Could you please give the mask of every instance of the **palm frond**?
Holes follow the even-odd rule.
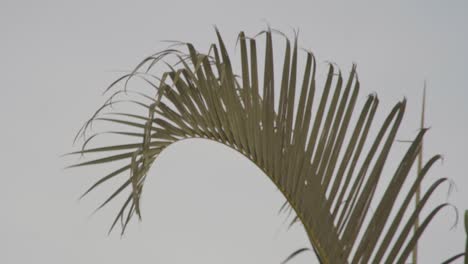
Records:
[[[419,152],[426,129],[422,129],[412,142],[386,187],[382,186],[383,172],[406,109],[406,100],[399,101],[380,125],[376,137],[372,139],[369,135],[379,103],[377,95],[369,95],[360,111],[356,106],[360,88],[355,65],[346,79],[333,64],[329,64],[325,83],[320,97],[316,82],[316,59],[312,53],[306,52],[302,79],[298,77],[299,55],[297,35],[292,44],[287,37],[279,88],[279,101],[275,106],[275,67],[272,31],[268,30],[253,38],[247,38],[243,32],[238,35],[242,77],[235,74],[230,58],[220,33],[216,30],[218,44],[213,44],[208,54],[199,53],[191,43],[185,43],[187,53],[174,49],[166,50],[144,60],[129,74],[112,83],[110,89],[123,82],[125,92],[130,78],[139,76],[143,78],[157,65],[166,63],[168,69],[156,82],[145,79],[156,90],[156,94],[134,101],[148,111],[146,116],[128,112],[120,112],[110,116],[101,114],[109,103],[100,108],[80,133],[85,133],[90,123],[98,120],[132,129],[109,132],[140,140],[116,145],[82,149],[71,154],[103,153],[104,157],[76,164],[72,167],[107,163],[124,159],[127,164],[97,181],[86,193],[110,179],[129,172],[124,182],[101,206],[105,205],[128,187],[132,190],[111,226],[111,230],[120,219],[123,232],[134,214],[141,216],[139,202],[147,172],[160,153],[171,144],[186,138],[205,138],[221,143],[238,151],[262,169],[287,199],[287,204],[297,215],[293,222],[301,222],[307,232],[312,248],[322,263],[403,263],[432,218],[448,204],[440,204],[431,211],[413,235],[410,231],[428,199],[445,179],[438,180],[431,185],[416,208],[410,209],[409,204],[430,168],[441,156],[435,156],[429,160],[416,178],[410,178],[409,172]],[[257,39],[264,36],[266,40],[263,80],[258,71]],[[177,62],[171,65],[162,60],[172,55]],[[370,204],[377,204],[375,211],[370,211]],[[378,188],[383,188],[383,194],[376,195]],[[411,186],[407,192],[402,191],[406,185]],[[142,99],[151,99],[151,105]],[[294,256],[306,250],[301,248]],[[146,67],[145,74],[139,70]]]

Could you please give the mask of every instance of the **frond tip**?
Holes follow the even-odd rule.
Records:
[[[168,146],[182,139],[193,138],[206,138],[225,144],[241,153],[261,168],[284,195],[297,216],[295,220],[304,225],[313,250],[322,263],[385,263],[404,262],[415,243],[432,219],[446,204],[439,205],[429,214],[415,234],[411,235],[410,230],[429,197],[445,179],[434,182],[427,191],[417,208],[409,209],[408,205],[429,169],[440,156],[431,158],[418,176],[410,179],[409,173],[419,151],[426,130],[420,130],[401,160],[387,186],[381,186],[384,168],[403,118],[406,107],[406,100],[397,103],[379,127],[377,135],[372,140],[369,133],[379,104],[377,95],[369,95],[362,109],[358,110],[356,104],[360,88],[355,65],[347,78],[333,64],[329,64],[325,82],[320,97],[316,82],[316,59],[311,52],[306,52],[302,79],[298,77],[300,56],[296,37],[292,43],[287,38],[279,85],[276,81],[272,31],[268,30],[253,38],[248,38],[242,31],[237,39],[240,48],[241,76],[235,75],[230,58],[220,33],[216,30],[218,44],[212,44],[208,54],[199,53],[191,43],[183,43],[188,52],[170,48],[147,58],[130,73],[112,84],[109,90],[123,83],[124,89],[116,92],[112,97],[138,95],[137,99],[132,98],[125,100],[145,110],[143,114],[114,111],[112,116],[103,116],[111,104],[111,100],[98,110],[80,133],[85,133],[91,121],[104,121],[119,128],[98,135],[116,135],[134,140],[123,144],[91,148],[86,146],[95,136],[85,141],[83,148],[70,154],[103,154],[103,157],[74,165],[81,166],[125,161],[126,165],[115,170],[92,185],[85,194],[111,179],[129,173],[124,182],[100,207],[104,206],[127,188],[131,190],[110,229],[120,221],[123,232],[135,212],[141,218],[140,201],[147,172],[160,153]],[[132,93],[127,88],[129,78],[142,78],[156,94]],[[257,38],[264,36],[266,40],[262,81],[258,71]],[[167,67],[161,76],[157,77],[151,73],[159,65]],[[370,205],[376,204],[376,211],[370,212]],[[409,191],[403,191],[407,181],[410,187]],[[294,256],[306,250],[301,248]],[[383,193],[375,196],[382,187]],[[175,60],[174,64],[167,63],[171,59]],[[280,97],[276,105],[275,95]]]

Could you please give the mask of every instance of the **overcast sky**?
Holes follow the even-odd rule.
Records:
[[[284,215],[276,214],[284,199],[260,170],[236,152],[220,145],[201,140],[185,141],[170,147],[161,155],[150,172],[143,199],[144,221],[134,223],[122,239],[117,233],[106,236],[119,202],[91,216],[94,209],[113,187],[105,187],[78,203],[78,197],[92,182],[111,168],[94,167],[81,170],[62,170],[77,159],[59,157],[75,148],[72,143],[76,131],[105,99],[101,94],[104,88],[124,71],[129,70],[143,58],[166,47],[162,40],[191,41],[204,51],[215,39],[213,25],[218,25],[233,55],[237,31],[244,30],[251,36],[264,29],[267,23],[291,35],[293,29],[300,28],[300,46],[314,51],[323,72],[326,60],[335,62],[348,74],[353,62],[357,64],[362,89],[358,103],[362,105],[368,93],[377,92],[381,102],[379,113],[383,116],[402,97],[408,98],[408,111],[398,138],[409,139],[417,134],[423,81],[428,80],[427,125],[431,127],[425,143],[425,156],[440,153],[444,155],[444,163],[435,165],[425,186],[438,177],[450,177],[457,186],[447,197],[448,185],[441,188],[431,200],[431,206],[448,200],[462,211],[468,208],[468,176],[466,172],[468,141],[468,78],[468,1],[388,1],[393,4],[350,1],[327,3],[316,1],[107,1],[16,1],[1,0],[0,5],[0,99],[0,147],[1,179],[0,192],[0,264],[39,263],[278,263],[294,250],[308,245],[307,237],[299,225],[287,232]],[[420,245],[421,263],[437,263],[463,250],[465,237],[462,224],[450,230],[455,218],[454,210],[444,210],[433,222],[423,237]],[[314,255],[306,252],[290,263],[313,263]]]

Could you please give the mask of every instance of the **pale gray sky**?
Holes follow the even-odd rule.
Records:
[[[381,100],[380,117],[388,112],[391,106],[404,96],[408,97],[408,112],[399,136],[403,139],[411,138],[417,133],[421,93],[424,79],[428,81],[427,124],[432,127],[426,139],[425,155],[440,153],[446,158],[443,164],[437,164],[431,172],[430,181],[443,176],[450,177],[456,183],[457,189],[447,198],[447,185],[440,189],[431,201],[433,205],[448,200],[462,210],[468,208],[468,178],[466,174],[468,122],[468,80],[465,75],[468,68],[468,1],[393,1],[389,4],[355,1],[332,2],[307,1],[4,1],[0,2],[0,54],[1,90],[0,119],[2,123],[0,135],[2,179],[0,186],[0,264],[37,263],[278,263],[294,250],[309,244],[299,225],[287,233],[283,215],[276,214],[284,199],[269,181],[255,166],[233,151],[222,146],[202,140],[181,142],[167,149],[156,162],[146,186],[143,199],[144,221],[132,224],[122,240],[117,234],[105,235],[119,203],[115,203],[108,208],[90,217],[91,212],[111,188],[103,188],[83,201],[77,202],[79,196],[105,169],[97,167],[80,170],[61,170],[76,160],[60,158],[61,154],[71,151],[75,132],[105,98],[101,96],[103,89],[119,75],[118,71],[130,69],[143,58],[165,47],[161,40],[173,39],[192,42],[204,51],[215,38],[212,24],[219,27],[232,52],[238,31],[243,30],[252,35],[265,28],[266,23],[287,33],[299,27],[301,46],[314,52],[320,62],[334,61],[347,73],[353,62],[357,63],[362,90],[360,97],[361,105],[368,93],[376,92]],[[421,263],[437,263],[463,250],[465,237],[462,225],[453,230],[449,230],[454,220],[454,212],[446,209],[433,222],[420,243]],[[314,258],[312,253],[305,253],[290,263],[310,263]]]

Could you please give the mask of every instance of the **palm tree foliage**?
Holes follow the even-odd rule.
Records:
[[[410,206],[416,191],[430,168],[441,156],[437,155],[427,161],[418,177],[410,177],[409,172],[418,154],[426,129],[422,129],[413,140],[386,186],[382,186],[383,171],[406,109],[406,100],[398,102],[379,126],[375,138],[369,135],[379,103],[376,94],[369,95],[360,110],[356,105],[360,87],[355,65],[347,78],[333,64],[329,64],[325,84],[321,90],[316,87],[316,60],[312,52],[304,52],[303,77],[298,76],[299,55],[297,37],[292,42],[287,37],[279,84],[275,84],[272,30],[262,32],[254,38],[249,38],[242,32],[237,36],[240,49],[241,76],[236,74],[220,33],[216,30],[218,44],[211,45],[208,54],[199,53],[191,43],[178,43],[186,47],[187,53],[173,47],[149,57],[137,66],[135,70],[114,82],[109,89],[123,82],[125,87],[114,94],[108,102],[96,112],[79,133],[83,135],[94,121],[110,122],[123,129],[102,133],[120,135],[133,140],[125,144],[90,148],[86,146],[97,134],[88,138],[81,149],[71,154],[102,153],[102,157],[77,164],[71,167],[126,161],[126,165],[101,178],[87,190],[86,194],[108,180],[121,176],[125,182],[102,203],[101,208],[128,188],[130,192],[111,226],[111,230],[120,222],[124,231],[133,215],[141,216],[139,203],[148,170],[161,152],[172,143],[189,138],[204,138],[219,142],[236,150],[256,164],[271,180],[287,199],[287,204],[297,215],[293,222],[302,222],[315,253],[322,263],[403,263],[432,219],[447,203],[440,204],[431,210],[415,233],[410,231],[432,193],[447,179],[438,179],[427,189],[416,209]],[[139,93],[141,99],[132,101],[145,109],[146,115],[131,112],[102,114],[113,103],[112,99],[118,94],[128,95],[127,84],[130,79],[139,77],[155,88],[153,95]],[[260,78],[257,39],[261,36],[265,37],[263,78]],[[176,64],[167,64],[167,70],[158,76],[151,73],[154,66],[163,64],[169,55],[176,59]],[[275,102],[275,87],[279,86],[279,101]],[[378,185],[383,191],[376,196]],[[371,204],[376,204],[375,210],[370,210]]]

